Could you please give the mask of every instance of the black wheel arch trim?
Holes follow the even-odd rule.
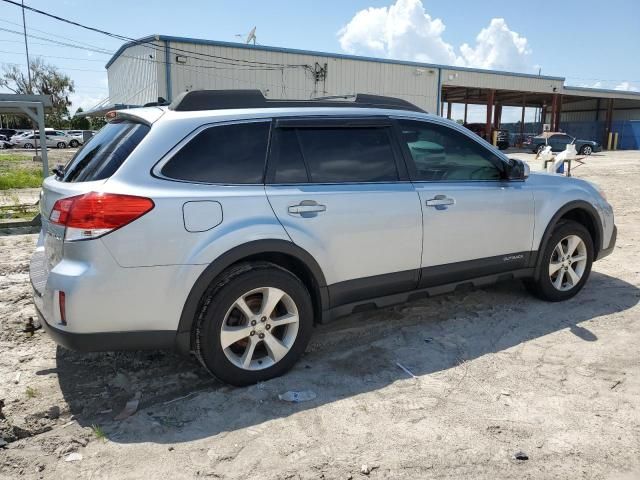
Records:
[[[312,255],[305,250],[290,241],[277,239],[266,239],[248,242],[230,249],[215,260],[201,273],[192,288],[183,307],[176,335],[176,349],[187,354],[191,349],[191,342],[192,328],[202,297],[214,279],[230,266],[247,258],[262,254],[283,254],[293,257],[302,263],[309,270],[319,291],[320,310],[324,312],[329,308],[329,300],[325,277],[320,267]]]
[[[576,200],[568,203],[561,207],[554,215],[549,222],[542,237],[538,250],[539,254],[537,257],[535,266],[535,278],[538,278],[541,266],[542,259],[544,256],[544,252],[556,226],[562,217],[567,213],[573,210],[585,210],[595,225],[595,234],[596,238],[593,238],[594,251],[594,261],[597,257],[599,252],[602,248],[602,243],[603,229],[601,220],[597,211],[593,205],[583,200]]]

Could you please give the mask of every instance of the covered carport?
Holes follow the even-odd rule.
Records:
[[[551,131],[564,131],[574,136],[598,141],[607,149],[640,147],[640,92],[564,86],[564,78],[485,71],[463,70],[443,70],[440,112],[449,119],[452,115],[452,104],[464,105],[463,123],[467,123],[468,105],[480,105],[486,107],[485,136],[488,141],[492,141],[491,132],[502,127],[502,112],[504,107],[516,107],[522,110],[517,132],[518,143],[522,142],[525,132],[525,108],[537,108],[539,113],[536,133],[541,133],[544,125]]]
[[[486,121],[485,132],[490,132],[501,127],[502,123],[502,112],[504,107],[514,107],[521,108],[521,115],[519,136],[521,140],[525,133],[525,114],[526,108],[537,108],[541,111],[540,118],[540,124],[546,118],[548,113],[553,122],[549,128],[553,131],[559,130],[561,106],[560,94],[554,93],[547,93],[461,87],[443,86],[442,90],[443,106],[443,111],[450,120],[451,118],[452,104],[464,104],[464,110],[463,122],[467,124],[468,105],[479,105],[486,106]],[[487,135],[487,140],[491,141],[490,135]]]
[[[52,101],[50,96],[46,95],[1,94],[0,95],[0,114],[17,115],[24,115],[30,118],[38,128],[39,134],[39,140],[41,151],[41,155],[43,166],[43,178],[48,177],[48,163],[45,128],[45,111],[52,108]]]
[[[604,149],[640,149],[640,92],[601,89],[566,86],[563,91],[561,107],[561,116],[560,123],[563,130],[577,137],[594,139],[602,143]]]

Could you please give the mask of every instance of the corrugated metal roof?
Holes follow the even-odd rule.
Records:
[[[436,64],[372,57],[343,54],[277,47],[200,39],[185,37],[180,37],[160,35],[151,35],[132,42],[128,42],[122,45],[114,54],[104,67],[107,68],[129,47],[154,41],[162,41],[177,42],[256,50],[263,51],[290,53],[294,54],[318,56],[333,58],[405,65],[426,68],[445,68],[451,70],[468,71],[488,74],[505,75],[530,78],[535,78],[564,81],[565,77],[559,77],[482,69]]]

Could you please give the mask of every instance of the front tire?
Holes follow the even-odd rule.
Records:
[[[269,262],[242,263],[231,268],[215,281],[203,297],[202,307],[196,320],[195,343],[195,353],[207,370],[222,381],[238,386],[250,385],[282,375],[289,370],[303,353],[309,341],[313,326],[313,309],[310,295],[303,283],[291,272]]]
[[[541,299],[554,302],[566,300],[576,295],[584,286],[589,276],[592,266],[594,255],[593,241],[589,232],[583,225],[573,221],[565,221],[557,226],[548,242],[541,259],[539,277],[527,283],[529,290]]]
[[[75,148],[79,146],[79,142],[76,140],[71,140],[71,142],[69,144],[71,148]]]

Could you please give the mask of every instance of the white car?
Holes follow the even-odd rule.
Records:
[[[65,148],[71,145],[73,138],[61,131],[53,130],[45,130],[46,139],[46,146],[48,147]],[[11,142],[14,147],[29,149],[40,146],[40,136],[38,131],[34,133],[29,133],[25,135],[12,137]]]
[[[84,144],[84,134],[85,130],[70,130],[65,133],[72,138],[69,144],[70,147],[75,148],[79,146]],[[93,132],[88,131],[92,137]]]

